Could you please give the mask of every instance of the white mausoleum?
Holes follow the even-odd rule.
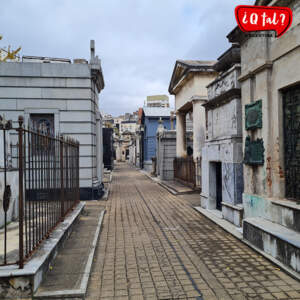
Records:
[[[101,197],[102,192],[103,158],[102,127],[102,118],[98,106],[98,95],[104,87],[104,82],[100,59],[95,54],[95,42],[91,41],[90,49],[91,53],[90,60],[80,59],[74,59],[73,63],[68,59],[57,59],[42,57],[24,56],[21,62],[2,62],[0,70],[0,114],[13,121],[13,126],[18,127],[18,115],[24,115],[25,124],[32,122],[38,125],[43,125],[53,132],[72,137],[80,142],[80,199],[93,199]]]

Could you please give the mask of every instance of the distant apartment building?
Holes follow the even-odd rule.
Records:
[[[113,128],[114,126],[114,118],[111,116],[113,115],[107,114],[104,113],[103,116],[103,127],[108,128]]]
[[[145,106],[148,107],[169,107],[169,97],[166,95],[155,95],[151,96],[147,96],[145,103]]]
[[[121,134],[128,131],[134,134],[135,133],[138,119],[138,115],[137,112],[132,112],[134,113],[125,113],[125,115],[120,117],[116,118],[116,124],[120,134]]]
[[[122,120],[121,127],[121,131],[120,129],[121,133],[122,133],[126,131],[128,131],[132,133],[135,133],[137,125],[137,121],[131,120],[124,120],[123,122]]]
[[[102,127],[102,118],[98,106],[99,99],[98,95],[104,87],[104,82],[100,59],[95,54],[94,41],[91,41],[90,49],[91,53],[90,61],[83,59],[74,59],[73,63],[68,59],[61,59],[45,57],[24,56],[21,62],[1,62],[0,75],[0,114],[5,115],[5,119],[12,119],[14,128],[18,126],[18,115],[24,116],[25,124],[35,123],[38,127],[45,126],[51,132],[72,137],[80,142],[80,198],[85,200],[98,198],[102,195],[103,156]],[[12,135],[12,141],[17,138]]]

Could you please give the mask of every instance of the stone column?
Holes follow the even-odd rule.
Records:
[[[122,154],[121,143],[120,141],[116,142],[119,144],[117,144],[116,153],[116,158],[117,162],[123,161],[122,160]]]
[[[170,126],[171,130],[172,130],[176,129],[174,127],[174,112],[171,112],[170,119]]]
[[[187,155],[186,150],[186,113],[181,112],[177,111],[176,116],[176,157],[184,157]]]
[[[205,101],[204,99],[193,97],[192,104],[193,102],[193,158],[196,159],[202,156],[202,147],[203,149],[205,143],[206,121],[205,109],[202,105]]]

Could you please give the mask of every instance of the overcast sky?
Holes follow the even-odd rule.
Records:
[[[105,88],[99,96],[99,106],[101,111],[116,116],[125,112],[132,112],[142,106],[147,95],[160,94],[168,94],[168,87],[176,59],[190,59],[209,60],[218,58],[230,45],[225,37],[236,25],[234,14],[235,6],[241,4],[254,4],[254,0],[93,0],[8,0],[1,5],[0,16],[0,33],[3,37],[0,46],[10,44],[14,47],[22,46],[21,55],[29,55],[72,58],[84,58],[89,59],[89,39],[94,39],[96,43],[96,54],[101,58],[105,84]],[[175,99],[170,97],[172,107]]]

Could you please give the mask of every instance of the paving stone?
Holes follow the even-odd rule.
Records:
[[[275,297],[270,293],[267,293],[259,295],[263,298],[261,299],[275,299]]]
[[[236,239],[205,217],[192,209],[190,203],[200,202],[200,195],[188,195],[174,196],[139,172],[125,164],[117,164],[113,174],[110,197],[106,203],[106,213],[90,280],[86,299],[90,300],[99,299],[131,299],[135,300],[144,299],[194,299],[202,293],[204,300],[283,299],[299,299],[300,283],[275,267],[270,262]],[[114,287],[114,295],[110,294]]]
[[[300,293],[296,291],[287,291],[286,293],[289,297],[294,298],[298,298],[299,297],[300,299]]]

